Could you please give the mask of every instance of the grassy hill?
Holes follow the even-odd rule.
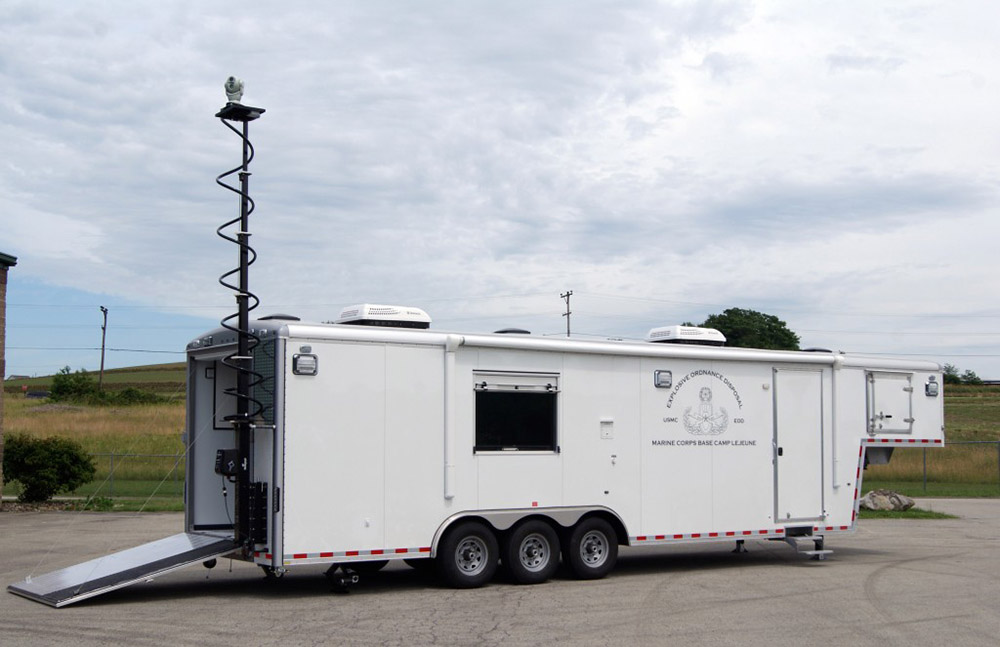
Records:
[[[186,364],[182,362],[148,365],[104,370],[104,387],[109,390],[117,390],[132,387],[168,396],[184,394],[186,379]],[[4,381],[4,393],[21,394],[25,385],[29,391],[45,391],[50,388],[52,376],[39,377]],[[89,373],[96,382],[99,373],[95,371]]]

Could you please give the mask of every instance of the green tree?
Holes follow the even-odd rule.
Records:
[[[53,376],[50,392],[50,396],[53,401],[65,401],[93,405],[111,405],[120,406],[146,404],[162,402],[163,398],[153,393],[132,387],[127,387],[118,391],[100,390],[90,373],[83,370],[73,371],[67,366],[60,370],[58,374]]]
[[[958,371],[957,367],[947,362],[943,367],[943,380],[945,384],[962,384],[962,379]]]
[[[72,372],[68,365],[53,376],[50,392],[51,399],[55,401],[81,401],[89,399],[99,392],[97,384],[87,372],[83,370]]]
[[[730,308],[719,314],[710,315],[700,326],[717,329],[726,336],[728,346],[751,348],[786,350],[799,350],[799,337],[787,327],[786,323],[775,316],[747,309]]]
[[[23,488],[18,500],[25,502],[44,502],[56,494],[71,491],[93,480],[96,470],[92,459],[84,450],[80,444],[70,439],[57,437],[38,438],[23,434],[6,436],[3,468],[7,480],[20,482]]]
[[[981,385],[983,382],[973,370],[967,370],[962,373],[961,378],[961,384],[977,385]]]

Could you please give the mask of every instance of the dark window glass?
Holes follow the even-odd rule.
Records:
[[[476,391],[476,451],[507,450],[556,450],[556,392]]]

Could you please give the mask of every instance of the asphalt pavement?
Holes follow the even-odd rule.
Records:
[[[698,544],[668,548],[622,548],[617,569],[605,580],[582,582],[563,576],[535,587],[499,582],[478,590],[449,590],[431,576],[398,563],[364,579],[348,594],[333,592],[322,567],[303,567],[276,581],[266,580],[255,566],[223,560],[211,571],[198,565],[58,610],[8,593],[0,593],[0,644],[7,645],[287,645],[494,645],[560,644],[579,645],[850,645],[855,646],[1000,645],[1000,500],[926,499],[919,506],[960,516],[945,520],[864,520],[854,534],[829,537],[826,547],[835,551],[824,561],[810,561],[782,542],[748,541],[749,553],[734,554],[730,544]],[[0,512],[0,582],[4,585],[182,531],[181,514]]]

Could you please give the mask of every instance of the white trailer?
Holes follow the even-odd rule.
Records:
[[[944,445],[940,366],[934,363],[819,352],[783,352],[669,343],[582,340],[517,334],[459,334],[423,329],[429,320],[417,309],[368,307],[334,324],[307,323],[283,317],[253,321],[256,413],[242,456],[233,427],[235,372],[222,361],[234,353],[236,334],[219,328],[188,345],[186,528],[174,537],[14,585],[9,590],[58,607],[186,565],[225,554],[254,562],[272,576],[305,564],[325,564],[350,576],[402,558],[412,565],[433,564],[448,585],[471,588],[489,582],[500,562],[516,582],[535,583],[551,577],[561,559],[576,578],[601,578],[613,568],[619,547],[779,539],[822,559],[825,538],[855,530],[863,467],[888,460],[893,448]],[[650,340],[706,336],[652,331]]]

